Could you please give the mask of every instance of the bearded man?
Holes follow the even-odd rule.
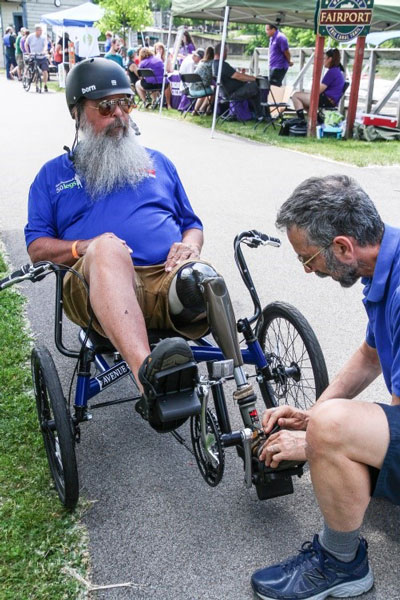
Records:
[[[124,70],[114,62],[98,57],[79,62],[71,71],[66,81],[66,97],[71,116],[75,119],[76,134],[72,150],[46,163],[39,172],[30,189],[27,225],[25,231],[27,248],[32,262],[49,261],[73,266],[89,286],[89,297],[80,279],[70,272],[64,277],[64,310],[70,319],[82,327],[88,326],[91,309],[94,313],[93,328],[111,341],[127,362],[138,383],[139,368],[143,365],[140,378],[144,387],[147,381],[146,368],[150,351],[146,328],[173,329],[193,338],[200,337],[208,328],[203,309],[192,312],[193,322],[178,327],[170,314],[168,294],[171,283],[180,268],[189,261],[202,265],[199,258],[203,242],[202,223],[193,211],[173,164],[159,152],[146,149],[137,143],[133,124],[130,120],[133,93]],[[191,361],[191,351],[187,343],[178,337],[162,341],[152,353],[153,363],[158,359],[158,370]]]

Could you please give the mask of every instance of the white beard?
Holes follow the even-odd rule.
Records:
[[[81,118],[80,129],[83,134],[83,138],[77,146],[74,155],[74,164],[78,175],[83,178],[88,195],[95,201],[115,190],[128,184],[134,185],[148,176],[148,172],[152,167],[152,162],[145,148],[137,143],[135,134],[129,123],[127,124],[119,118],[115,118],[114,122],[100,133],[95,133],[92,127],[87,121],[83,112]],[[123,126],[118,135],[113,134],[114,128]]]

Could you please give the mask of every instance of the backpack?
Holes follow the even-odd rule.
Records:
[[[366,125],[356,122],[354,126],[353,133],[353,138],[360,140],[365,140],[370,142],[380,140],[400,140],[400,128],[395,128],[383,127],[370,125]]]
[[[293,127],[297,127],[303,124],[305,128],[305,132],[307,132],[307,126],[306,122],[302,119],[301,119],[297,117],[296,118],[286,119],[283,121],[280,129],[279,134],[281,136],[289,136],[290,134],[290,129]]]

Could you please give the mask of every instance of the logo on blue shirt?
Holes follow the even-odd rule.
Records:
[[[76,187],[77,189],[82,188],[82,184],[80,179],[78,175],[74,175],[76,176],[72,179],[67,181],[62,181],[56,184],[56,192],[57,194],[64,190],[72,189]]]

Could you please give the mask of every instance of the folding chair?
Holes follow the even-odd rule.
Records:
[[[260,102],[261,106],[268,109],[270,120],[266,122],[263,132],[271,125],[275,130],[275,122],[279,121],[280,126],[284,120],[284,114],[289,108],[289,101],[293,90],[292,86],[277,86],[271,85],[269,88],[268,97],[266,102]],[[255,125],[254,130],[261,123],[257,122]]]
[[[153,85],[157,87],[144,89],[146,97],[144,104],[141,104],[146,108],[151,105],[152,108],[155,109],[159,106],[161,93],[160,87],[158,83]],[[138,68],[138,73],[140,80],[146,81],[146,78],[154,78],[155,74],[153,70],[149,68],[142,69]],[[156,101],[153,101],[151,94],[158,91],[158,96]]]
[[[232,115],[239,121],[244,124],[247,122],[240,116],[240,111],[236,108],[243,102],[247,102],[247,100],[240,99],[240,100],[233,98],[226,90],[221,83],[220,89],[219,104],[228,104],[227,108],[217,117],[217,121],[224,122],[229,120]]]
[[[320,108],[318,111],[318,121],[320,124],[324,123],[325,117],[325,112],[337,111],[339,106],[339,105],[344,97],[346,92],[350,85],[350,81],[346,80],[344,83],[342,92],[341,96],[335,105],[333,105],[330,107]]]
[[[206,97],[208,100],[209,107],[211,103],[208,96],[214,95],[214,91],[212,91],[212,94],[208,93],[205,87],[202,79],[199,74],[193,73],[190,74],[181,74],[180,76],[184,86],[183,92],[187,97],[191,101],[188,107],[183,112],[184,119],[186,117],[187,113],[191,111],[195,104],[198,99]],[[190,84],[195,83],[200,83],[203,89],[200,96],[193,96],[190,91]]]

